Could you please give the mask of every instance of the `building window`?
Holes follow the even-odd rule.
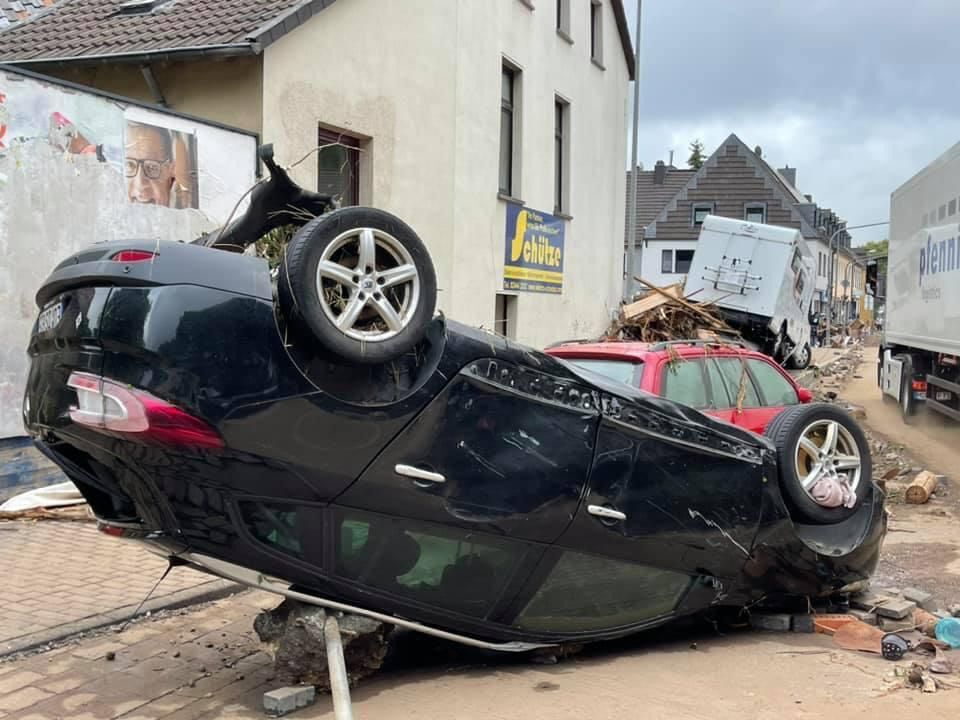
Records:
[[[675,250],[662,250],[661,255],[661,274],[685,274],[689,272],[691,267],[694,254],[694,250],[686,250],[679,249]]]
[[[514,187],[516,146],[515,133],[517,122],[516,102],[519,71],[504,64],[502,72],[501,115],[499,169],[499,191],[508,196],[513,196]]]
[[[938,218],[939,220],[943,220],[945,218],[946,214],[946,205],[942,205],[939,207]]]
[[[712,214],[713,210],[713,204],[697,204],[692,207],[691,225],[695,227],[700,227],[703,223],[707,215]]]
[[[597,64],[602,66],[603,60],[603,7],[600,0],[591,0],[590,28],[591,50],[591,59]]]
[[[360,144],[358,139],[320,127],[318,134],[318,145],[322,148],[318,153],[318,192],[332,196],[338,200],[342,206],[356,206],[359,202],[359,166]]]
[[[567,39],[569,39],[570,25],[570,0],[556,0],[556,28],[557,32]]]
[[[555,176],[554,185],[555,199],[554,210],[556,214],[568,213],[569,208],[568,194],[569,180],[569,140],[570,136],[569,117],[569,104],[559,98],[555,98]]]
[[[494,332],[508,339],[516,339],[516,305],[517,297],[513,295],[497,294],[495,304],[495,323]]]
[[[948,215],[951,216],[955,215],[957,210],[957,199],[951,199],[948,206]]]
[[[744,219],[750,223],[762,224],[766,222],[766,208],[765,204],[750,204],[745,206],[744,211]]]

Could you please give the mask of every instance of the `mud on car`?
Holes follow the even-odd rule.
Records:
[[[886,522],[881,491],[872,483],[869,451],[862,431],[843,410],[817,403],[788,407],[760,435],[541,352],[457,323],[436,313],[437,279],[427,249],[411,228],[392,214],[369,208],[332,209],[331,199],[298,188],[274,162],[268,145],[261,153],[271,176],[256,187],[245,215],[221,230],[189,243],[130,241],[97,244],[62,261],[39,290],[23,419],[38,447],[65,471],[87,498],[104,532],[136,540],[174,561],[298,599],[502,651],[620,636],[714,607],[739,607],[773,598],[835,595],[865,580],[876,565]],[[242,250],[289,218],[289,209],[317,216],[298,229],[276,270]],[[816,500],[814,487],[841,493],[827,503]]]

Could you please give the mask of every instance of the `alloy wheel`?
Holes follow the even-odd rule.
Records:
[[[821,503],[814,497],[813,490],[820,479],[829,478],[842,482],[854,494],[861,481],[862,461],[859,449],[853,435],[839,422],[832,420],[819,420],[809,425],[803,430],[795,448],[797,480],[805,493],[815,502]]]
[[[382,342],[394,337],[410,324],[419,305],[421,284],[419,273],[410,252],[392,235],[376,228],[354,228],[336,237],[324,250],[317,267],[316,287],[324,313],[334,326],[350,338],[368,342]]]

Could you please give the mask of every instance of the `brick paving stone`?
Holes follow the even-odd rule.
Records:
[[[39,522],[4,522],[3,527],[11,529],[0,534],[0,569],[5,580],[0,589],[0,655],[28,636],[38,633],[47,633],[124,608],[132,608],[141,602],[167,567],[165,560],[132,543],[120,541],[98,533],[93,523],[43,521]],[[213,589],[218,582],[204,573],[183,567],[172,569],[151,598],[162,599],[180,591],[207,588]]]
[[[52,694],[31,686],[28,686],[11,693],[0,695],[0,711],[14,711],[26,708],[48,698],[52,697]]]

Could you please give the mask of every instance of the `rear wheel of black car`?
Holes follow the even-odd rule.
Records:
[[[821,524],[836,524],[853,515],[867,496],[872,472],[869,443],[863,431],[846,411],[833,405],[823,403],[788,407],[767,426],[766,435],[775,442],[782,490],[790,506],[806,521]]]
[[[397,217],[375,208],[349,207],[317,217],[299,230],[289,244],[279,270],[278,289],[280,308],[286,317],[298,319],[322,346],[344,360],[366,364],[376,364],[389,361],[412,349],[423,337],[434,313],[437,295],[435,270],[426,248],[413,230]]]

